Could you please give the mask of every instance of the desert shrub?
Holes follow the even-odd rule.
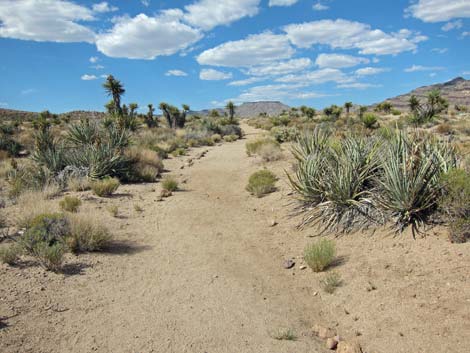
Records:
[[[2,132],[1,134],[0,132],[0,150],[2,151],[6,151],[9,155],[10,156],[17,156],[21,150],[22,147],[20,143],[15,140],[10,136]]]
[[[89,252],[102,250],[108,246],[112,238],[111,234],[108,230],[97,217],[91,214],[86,214],[84,215],[81,214],[77,215],[69,215],[70,227],[70,233],[67,239],[67,244],[71,251],[75,253],[80,252]]]
[[[342,284],[341,276],[336,272],[332,272],[327,274],[326,274],[324,278],[322,279],[320,283],[323,289],[326,293],[331,294]]]
[[[116,205],[110,205],[106,208],[110,215],[114,217],[116,217],[115,218],[119,216],[119,207]]]
[[[77,212],[81,204],[81,200],[79,198],[71,196],[65,196],[59,203],[60,208],[64,211],[71,212]]]
[[[233,135],[224,135],[223,138],[225,142],[233,142],[239,139],[238,138],[238,137],[239,136],[231,134]]]
[[[15,218],[16,227],[21,228],[27,228],[35,218],[43,214],[52,212],[54,213],[59,211],[58,205],[47,201],[47,196],[41,191],[29,191],[20,195],[16,201],[18,206],[18,210],[17,215]]]
[[[273,333],[272,337],[277,340],[282,340],[293,341],[297,340],[297,337],[295,333],[292,329],[281,329],[276,332]]]
[[[19,244],[10,244],[10,245],[3,247],[0,248],[0,261],[7,264],[12,265],[16,263],[21,253],[21,248],[17,245]]]
[[[69,189],[73,191],[78,192],[86,191],[91,189],[90,180],[86,177],[72,177],[67,180],[67,186]]]
[[[36,258],[40,265],[48,270],[57,271],[60,269],[66,249],[65,239],[70,233],[70,225],[68,220],[63,214],[43,214],[36,217],[31,221],[26,230],[19,240],[19,244],[26,253]]]
[[[394,137],[385,144],[381,157],[381,170],[376,179],[377,187],[375,195],[376,202],[384,211],[389,212],[394,220],[397,231],[402,231],[406,226],[411,225],[414,233],[425,222],[427,217],[435,208],[441,192],[440,179],[443,174],[456,166],[456,154],[454,149],[448,144],[426,135],[422,136],[416,135],[410,136],[403,132],[397,132]]]
[[[168,191],[173,192],[178,190],[178,183],[176,179],[173,177],[171,176],[167,176],[163,178],[162,183],[162,189]]]
[[[95,180],[91,182],[91,188],[94,194],[100,197],[108,197],[112,195],[118,188],[120,184],[119,180],[115,178],[110,178],[109,177],[99,180]]]
[[[449,123],[442,123],[437,126],[436,130],[439,134],[448,135],[453,133],[453,130]]]
[[[13,198],[17,197],[25,191],[42,190],[48,185],[54,183],[54,177],[47,169],[36,165],[23,165],[25,166],[20,166],[10,169],[7,175],[7,181],[9,185],[9,196]]]
[[[293,188],[299,196],[300,205],[297,211],[305,216],[301,226],[311,223],[323,226],[324,230],[335,230],[348,231],[352,229],[367,226],[369,222],[377,218],[377,212],[371,201],[369,189],[373,178],[379,167],[378,158],[378,153],[380,145],[376,139],[351,136],[338,140],[330,139],[330,135],[317,127],[314,132],[299,139],[293,151],[298,163],[295,177],[288,176]]]
[[[134,174],[133,179],[136,181],[141,181],[152,182],[156,180],[156,179],[164,169],[163,163],[158,153],[152,150],[135,146],[126,151],[126,156],[132,161],[133,165],[132,169]]]
[[[264,144],[259,148],[258,153],[261,158],[266,162],[274,161],[282,159],[283,155],[281,149],[279,145],[269,144]]]
[[[261,148],[268,145],[278,149],[280,149],[280,146],[278,142],[270,138],[260,138],[250,141],[248,141],[245,146],[246,148],[246,152],[248,156],[252,156],[258,154],[259,154]]]
[[[281,116],[273,117],[270,119],[273,126],[275,127],[284,126],[288,126],[291,121],[291,117],[287,115],[279,115]]]
[[[212,141],[215,143],[217,143],[221,141],[222,137],[220,134],[213,134],[211,137]]]
[[[295,141],[298,137],[299,135],[299,131],[297,128],[293,127],[273,127],[270,132],[273,137],[277,142],[282,143],[291,141]]]
[[[335,244],[333,241],[326,239],[322,239],[306,247],[304,251],[304,259],[308,266],[315,272],[319,272],[324,271],[327,267],[331,265],[335,259],[336,255],[336,249]]]
[[[186,153],[186,149],[181,147],[179,147],[177,148],[171,152],[172,156],[176,157],[180,156],[184,156]]]
[[[378,119],[376,115],[372,113],[366,113],[362,116],[361,121],[365,127],[369,129],[373,129],[378,127]]]
[[[242,131],[240,127],[240,126],[234,124],[230,124],[228,125],[222,125],[219,130],[221,135],[224,136],[231,135],[235,135],[238,137],[236,138],[241,138],[243,135]]]
[[[271,171],[267,170],[261,170],[254,173],[249,177],[248,184],[246,188],[250,193],[258,197],[262,197],[262,196],[275,191],[276,189],[275,185],[277,178]]]
[[[442,176],[441,183],[444,189],[439,204],[441,210],[445,214],[450,225],[450,231],[449,235],[451,242],[462,243],[470,240],[470,173],[462,169],[453,169]]]

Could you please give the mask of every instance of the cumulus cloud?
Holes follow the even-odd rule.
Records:
[[[100,2],[102,3],[93,4],[92,8],[94,12],[100,13],[113,12],[118,10],[118,8],[114,6],[110,6],[107,2]]]
[[[316,59],[315,64],[321,68],[344,68],[356,66],[360,64],[367,64],[371,61],[369,59],[361,57],[357,57],[349,55],[339,54],[319,54]]]
[[[361,68],[355,71],[355,74],[358,76],[364,76],[377,75],[377,74],[390,71],[390,69],[386,68],[368,67],[364,67],[366,68]]]
[[[283,75],[295,72],[301,71],[310,67],[313,64],[309,58],[299,58],[285,61],[277,62],[272,63],[261,66],[257,66],[249,68],[246,72],[247,74],[255,76],[268,76]]]
[[[34,0],[2,0],[0,3],[0,37],[26,40],[60,42],[87,42],[92,43],[95,39],[95,35],[93,31],[78,22],[91,21],[95,19],[93,11],[88,8],[69,1],[45,0],[40,1]]]
[[[458,21],[453,21],[446,23],[443,27],[442,25],[441,29],[446,32],[455,29],[459,29],[463,27],[463,23],[462,20],[456,20]]]
[[[276,79],[277,82],[290,83],[301,83],[313,85],[318,84],[329,82],[333,82],[342,83],[351,81],[352,79],[347,77],[341,70],[330,68],[323,69],[317,70],[307,72],[302,74],[293,74],[284,76]]]
[[[382,85],[376,84],[364,83],[354,82],[352,83],[347,83],[341,84],[337,86],[338,88],[353,89],[363,90],[369,88],[373,88],[382,87]]]
[[[185,72],[181,70],[175,69],[171,70],[168,70],[165,74],[165,76],[175,76],[180,77],[187,76],[189,75]]]
[[[313,9],[317,11],[321,11],[328,10],[329,8],[328,6],[323,4],[319,2],[318,2],[313,5]]]
[[[410,67],[405,69],[404,71],[406,72],[410,72],[427,71],[438,71],[446,69],[444,67],[440,67],[434,66],[434,67],[418,65],[413,65]]]
[[[237,98],[230,99],[236,103],[239,103],[251,101],[276,100],[282,101],[289,99],[309,99],[323,97],[326,95],[319,93],[305,90],[305,85],[293,84],[274,84],[272,85],[264,85],[252,87],[249,89],[241,93]]]
[[[294,54],[294,50],[290,45],[288,40],[285,36],[273,34],[272,32],[266,32],[261,34],[251,35],[244,39],[236,41],[230,41],[208,50],[201,53],[197,58],[199,64],[215,66],[240,67],[248,67],[260,64],[269,63],[278,60],[290,58]]]
[[[258,13],[260,0],[226,0],[222,1],[218,0],[200,0],[192,4],[185,6],[186,13],[184,15],[185,22],[204,30],[209,30],[219,25],[226,25],[245,17],[253,17]]]
[[[99,58],[95,56],[93,56],[89,58],[89,61],[92,63],[97,63],[99,60]]]
[[[96,80],[98,77],[94,75],[85,74],[81,76],[81,80],[88,81],[92,80]]]
[[[470,17],[470,2],[467,0],[419,0],[418,2],[412,5],[405,10],[405,13],[410,16],[417,18],[425,22],[439,22],[448,21],[454,18],[466,18]]]
[[[118,19],[113,28],[107,32],[98,35],[96,44],[99,51],[110,57],[117,57],[135,59],[146,59],[151,60],[158,56],[164,56],[171,55],[186,48],[202,38],[200,31],[181,22],[170,13],[167,12],[155,17],[149,17],[143,13],[131,18],[126,17]]]
[[[271,0],[269,1],[269,5],[270,7],[277,6],[289,6],[293,5],[299,1],[297,0]]]
[[[386,33],[378,29],[372,29],[370,25],[358,22],[354,22],[342,19],[335,20],[322,20],[298,24],[294,24],[288,25],[283,28],[291,42],[295,45],[301,48],[308,48],[314,45],[319,44],[328,45],[333,48],[350,49],[359,49],[360,54],[367,54],[382,55],[397,54],[406,51],[415,51],[419,42],[427,39],[426,37],[404,29],[394,33]]]
[[[199,78],[202,80],[224,80],[231,79],[232,77],[232,73],[228,73],[212,69],[202,69],[200,72]]]

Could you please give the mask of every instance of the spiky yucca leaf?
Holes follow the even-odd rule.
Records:
[[[100,139],[100,132],[96,123],[88,120],[83,120],[79,122],[81,123],[71,125],[67,134],[66,138],[68,142],[75,146],[81,146],[86,145],[93,144],[97,143]]]

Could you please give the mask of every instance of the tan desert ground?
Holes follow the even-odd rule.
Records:
[[[316,239],[317,231],[313,228],[297,229],[298,220],[291,217],[292,201],[286,175],[292,168],[289,150],[284,146],[284,159],[268,165],[279,177],[277,192],[256,199],[245,190],[248,175],[264,167],[262,161],[245,153],[245,143],[262,132],[243,124],[245,139],[210,147],[192,149],[190,155],[165,161],[165,168],[180,181],[182,189],[159,202],[160,183],[122,185],[112,198],[103,199],[86,192],[77,194],[83,201],[81,212],[92,211],[116,234],[113,244],[106,252],[80,255],[68,255],[65,273],[48,272],[36,266],[0,266],[0,314],[3,318],[0,333],[0,353],[91,352],[121,353],[176,352],[222,353],[227,352],[279,353],[328,352],[325,342],[313,334],[313,327],[332,328],[343,339],[360,344],[364,353],[462,353],[470,350],[470,244],[450,244],[447,239],[446,230],[439,228],[428,229],[426,236],[413,237],[407,232],[397,235],[385,229],[374,232],[347,234],[336,238],[339,260],[330,270],[341,274],[342,284],[332,295],[322,291],[319,284],[324,275],[305,268],[302,257],[304,247]],[[104,210],[111,205],[118,205],[119,213],[116,218]],[[290,332],[295,340],[277,340],[281,332]],[[284,263],[290,259],[296,263],[292,269],[284,269]],[[5,210],[12,217],[16,211],[13,205]],[[57,207],[58,199],[52,199],[51,208]]]

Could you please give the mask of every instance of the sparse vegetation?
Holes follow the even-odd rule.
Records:
[[[67,239],[67,244],[70,250],[75,253],[80,252],[90,252],[102,250],[108,246],[112,238],[110,231],[106,228],[96,215],[90,214],[78,214],[69,216],[70,228],[70,233]]]
[[[14,265],[17,261],[21,253],[21,247],[17,245],[19,244],[14,243],[0,248],[0,261],[5,264]]]
[[[331,294],[342,284],[341,276],[336,272],[329,272],[331,273],[327,273],[320,283],[322,287],[322,288],[326,293]]]
[[[315,272],[319,272],[323,271],[331,265],[335,259],[336,255],[336,247],[334,242],[326,239],[322,239],[306,247],[304,253],[304,259],[308,266]]]
[[[252,174],[249,179],[248,184],[246,188],[250,193],[258,197],[258,198],[263,196],[276,190],[275,184],[277,180],[277,178],[271,171],[267,170],[262,170]]]
[[[295,333],[292,329],[281,329],[279,330],[273,334],[273,338],[277,340],[282,340],[293,341],[297,340],[297,337]]]
[[[103,178],[105,179],[92,181],[91,184],[91,188],[94,194],[100,197],[108,197],[110,196],[119,188],[120,184],[118,179],[114,178]]]
[[[116,205],[110,205],[106,207],[111,216],[116,218],[117,217],[119,216],[119,207]]]
[[[178,190],[178,182],[174,177],[170,176],[165,176],[167,177],[164,177],[161,183],[162,183],[162,189],[170,192],[173,192]]]
[[[81,200],[79,198],[71,196],[66,196],[60,201],[59,205],[63,211],[72,212],[77,212],[81,204]]]

